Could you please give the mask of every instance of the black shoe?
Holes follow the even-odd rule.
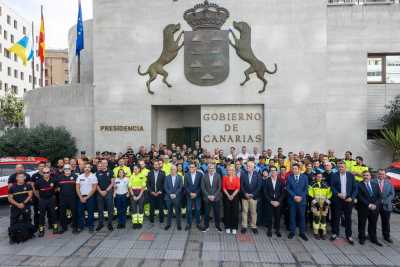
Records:
[[[43,231],[39,232],[38,237],[44,237],[45,233],[46,232]]]
[[[365,243],[365,239],[359,239],[359,243],[360,245],[364,245]]]
[[[335,234],[334,234],[330,237],[330,241],[335,241],[337,239],[337,235]]]
[[[166,225],[164,229],[165,230],[169,230],[171,226],[172,225]]]
[[[89,228],[89,233],[93,233],[94,232],[94,228],[92,227]]]
[[[114,229],[112,224],[108,224],[108,226],[107,226],[109,231],[113,231]]]
[[[242,234],[244,234],[248,231],[247,230],[246,228],[242,228],[241,231]]]
[[[390,237],[387,237],[383,239],[389,243],[393,243],[393,241]]]
[[[299,235],[301,238],[302,239],[305,241],[308,241],[308,237],[303,233]]]
[[[354,239],[353,241],[352,237],[348,237],[346,238],[349,244],[354,245]]]
[[[279,237],[281,237],[282,236],[280,232],[276,232],[276,236]]]
[[[120,224],[118,224],[117,227],[117,229],[122,229],[122,225]],[[135,225],[135,224],[134,223],[134,225]]]
[[[79,232],[77,228],[73,228],[72,233],[74,234],[78,234],[80,231]]]
[[[256,228],[252,228],[253,235],[254,234],[258,234],[258,230]]]
[[[223,232],[221,228],[222,227],[217,226],[216,228],[219,233]]]
[[[318,234],[314,234],[314,238],[318,240],[320,239],[320,235]]]
[[[289,239],[293,239],[295,235],[294,233],[289,233],[288,238]]]
[[[321,234],[320,238],[322,239],[320,240],[326,240],[326,235],[325,234]]]
[[[270,230],[267,231],[267,236],[270,237],[272,237],[272,231]]]
[[[59,232],[58,228],[54,228],[52,232],[54,234],[58,234]]]
[[[154,218],[151,218],[149,219],[150,223],[154,223]]]
[[[181,231],[182,229],[181,225],[178,225],[177,228],[178,231]]]
[[[58,234],[62,234],[66,232],[68,229],[66,228],[62,228],[59,232],[58,230]]]
[[[201,231],[204,233],[208,231],[209,229],[209,227],[203,227]]]
[[[378,246],[382,247],[384,245],[377,240],[373,240],[375,241],[371,241],[372,243]]]
[[[103,224],[99,224],[96,228],[96,231],[100,231],[104,226]]]
[[[203,231],[203,229],[200,225],[196,225],[196,227],[199,231]]]
[[[121,227],[123,229],[127,228],[126,227],[125,224],[122,224]]]
[[[186,225],[185,230],[185,231],[189,231],[191,229],[191,225]]]

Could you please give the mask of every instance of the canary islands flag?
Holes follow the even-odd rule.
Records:
[[[30,39],[26,36],[24,36],[16,43],[8,49],[9,51],[14,53],[22,60],[24,65],[28,64],[27,63],[27,48],[29,40]]]

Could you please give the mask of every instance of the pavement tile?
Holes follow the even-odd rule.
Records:
[[[85,258],[75,257],[70,257],[68,258],[67,258],[62,262],[60,266],[65,267],[75,267],[81,265],[79,264],[85,260]]]
[[[365,253],[364,257],[365,256],[372,262],[376,265],[381,266],[389,266],[398,264],[399,263],[394,263],[392,262],[388,259],[384,257],[378,252],[367,252],[369,253]]]
[[[199,241],[191,241],[189,240],[186,244],[186,251],[191,250],[200,250],[202,246],[202,243]]]
[[[214,242],[208,241],[204,241],[203,244],[203,251],[206,250],[220,250],[220,242]]]
[[[176,241],[174,242],[169,242],[167,249],[172,250],[183,250],[185,249],[186,241]]]
[[[169,241],[153,241],[150,247],[150,249],[167,249],[168,245],[169,245]]]
[[[15,255],[5,255],[1,257],[1,265],[7,266],[14,265],[18,265],[27,260],[27,259],[31,257],[26,255],[21,256]]]
[[[234,262],[228,261],[230,262],[222,262],[222,267],[240,267],[240,262]]]
[[[121,259],[115,258],[110,258],[105,260],[104,260],[100,266],[105,267],[115,267],[119,266],[122,261]]]
[[[143,259],[138,259],[126,258],[124,262],[124,259],[122,260],[122,264],[119,265],[122,267],[138,267],[142,266],[142,265],[144,261]]]
[[[239,243],[238,247],[239,251],[256,251],[256,248],[254,244],[246,243]]]
[[[347,256],[354,265],[360,265],[365,266],[370,265],[374,265],[366,256],[362,255],[352,254],[347,255]]]
[[[208,251],[209,250],[205,251],[203,250],[201,257],[202,261],[220,261],[224,258],[223,257],[222,253],[218,250]]]
[[[186,250],[184,254],[183,260],[186,261],[195,261],[199,260],[200,256],[200,251],[192,250]]]
[[[218,261],[203,261],[202,263],[202,267],[219,267],[220,265]]]
[[[240,258],[241,262],[260,262],[260,260],[256,251],[240,251]]]
[[[166,252],[164,256],[164,259],[169,260],[181,260],[183,258],[184,250],[166,250]]]
[[[109,257],[120,258],[125,258],[128,254],[130,250],[129,248],[114,248],[113,250],[112,248],[110,255],[109,253]]]
[[[277,256],[276,252],[272,252],[258,251],[259,259],[260,257],[261,262],[275,263],[279,263],[280,261],[278,255]]]
[[[293,255],[296,259],[298,263],[299,262],[303,264],[308,264],[306,263],[314,264],[314,262],[310,254],[309,253],[301,252],[295,252],[297,253],[293,253]]]
[[[318,253],[311,253],[311,255],[316,263],[322,265],[326,265],[331,264],[331,262],[327,256],[321,252],[316,252]]]
[[[132,248],[137,249],[146,249],[150,248],[152,241],[137,241],[134,243]]]
[[[127,258],[133,258],[140,259],[144,259],[146,254],[148,250],[149,249],[130,249],[127,255]]]
[[[202,261],[201,263],[197,257],[197,260],[186,260],[182,261],[180,267],[197,267],[202,265]]]
[[[294,263],[296,262],[293,256],[292,255],[292,254],[285,252],[277,252],[279,259],[281,263]]]
[[[341,254],[326,254],[326,255],[333,264],[340,265],[351,265],[352,263],[344,254],[340,253]]]
[[[223,261],[236,262],[240,262],[240,256],[238,252],[236,251],[221,251],[222,255]]]
[[[86,258],[85,260],[81,262],[80,266],[83,267],[94,267],[99,266],[106,260],[103,258]]]
[[[113,250],[110,248],[96,248],[96,249],[92,251],[89,255],[89,257],[110,257]]]
[[[155,249],[157,250],[152,249],[150,250],[148,250],[145,256],[146,259],[163,259],[165,254],[166,250],[162,249]]]

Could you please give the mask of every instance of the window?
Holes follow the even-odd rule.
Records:
[[[367,79],[368,83],[400,83],[400,54],[370,54],[368,57]]]
[[[0,5],[0,17],[2,14],[2,7]]]
[[[29,83],[32,83],[32,75],[29,75],[29,79],[28,77],[29,80]]]
[[[9,67],[8,66],[7,71],[8,76],[11,76],[11,67]]]
[[[0,79],[0,89],[1,91],[3,89],[3,85],[2,87],[3,83]]]
[[[14,61],[17,62],[18,62],[18,58],[16,54],[14,54]]]
[[[28,92],[27,91],[26,87],[25,89],[24,87],[24,93]]]
[[[4,86],[5,92],[8,92],[8,83],[4,83]]]
[[[27,30],[25,26],[23,26],[23,34],[26,35],[27,34]]]
[[[2,70],[2,62],[0,62],[0,73]]]
[[[49,84],[49,80],[46,79],[45,82],[45,86],[48,86]]]
[[[11,56],[9,50],[8,51],[5,47],[4,49],[4,53],[5,57],[10,58]]]
[[[39,64],[36,64],[36,71],[39,71]]]
[[[45,76],[48,77],[48,69],[45,69]]]
[[[4,34],[4,38],[6,41],[8,37],[7,36],[8,34],[6,30],[4,30],[3,34],[4,32],[3,36]]]
[[[18,78],[18,70],[15,69],[14,72],[14,78]]]
[[[10,38],[11,43],[14,43],[14,35],[12,34],[11,33]]]
[[[14,28],[17,29],[18,28],[18,24],[16,20],[14,20],[13,23]]]
[[[3,49],[2,48],[2,44],[0,42],[0,55],[2,53]]]
[[[7,15],[7,24],[11,25],[11,19],[10,15]]]
[[[20,74],[20,79],[23,80],[24,80],[24,72],[21,71]]]
[[[17,96],[18,92],[18,87],[14,85],[12,85],[11,88],[12,93],[16,94]]]
[[[33,80],[34,80],[34,85],[38,84],[37,83],[37,78],[35,76]]]

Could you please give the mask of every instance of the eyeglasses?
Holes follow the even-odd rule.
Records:
[[[50,172],[43,172],[43,174],[50,174]]]

